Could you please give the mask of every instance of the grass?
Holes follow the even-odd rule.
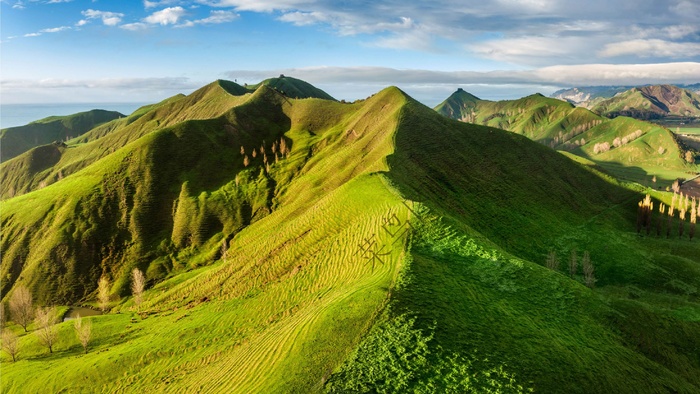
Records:
[[[112,313],[93,317],[95,341],[86,356],[72,335],[70,322],[60,324],[62,338],[53,355],[47,355],[33,335],[23,336],[20,360],[14,364],[2,355],[2,392],[125,392],[142,391],[225,392],[319,392],[358,388],[387,392],[483,391],[522,392],[696,392],[698,388],[700,322],[700,244],[683,239],[638,235],[635,230],[638,190],[601,173],[597,160],[572,160],[519,134],[448,120],[392,87],[351,105],[318,99],[288,100],[266,86],[237,97],[235,86],[214,87],[197,99],[232,106],[214,118],[188,120],[148,131],[123,147],[50,186],[3,202],[2,235],[3,263],[3,276],[31,285],[38,300],[92,301],[96,277],[105,268],[114,281]],[[580,270],[571,278],[564,266],[571,251],[590,252],[598,281],[595,289],[585,288]],[[266,154],[280,137],[288,142],[292,151],[266,169],[260,155],[244,168],[240,146],[247,152],[262,145]],[[139,317],[128,294],[128,273],[135,265],[147,271],[150,282]],[[557,272],[542,266],[550,250],[563,260]],[[151,111],[165,111],[160,105],[132,122],[163,122]],[[168,105],[199,105],[191,98],[174,98]],[[69,285],[71,278],[88,278],[77,292]],[[221,241],[229,241],[228,255],[221,256]],[[118,128],[91,143],[119,134]]]

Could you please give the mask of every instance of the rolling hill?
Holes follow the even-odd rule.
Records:
[[[96,109],[67,116],[53,116],[42,119],[23,126],[7,128],[0,130],[0,156],[4,162],[17,156],[37,146],[49,144],[55,141],[62,141],[79,136],[103,123],[124,117],[120,112],[100,110]]]
[[[499,128],[520,134],[554,149],[573,153],[595,163],[596,167],[620,179],[637,182],[647,185],[655,175],[659,181],[658,186],[667,187],[677,178],[687,178],[698,170],[696,166],[690,165],[683,160],[685,149],[680,146],[672,133],[663,127],[623,116],[613,121],[580,107],[575,107],[570,103],[536,94],[516,100],[495,101],[481,100],[462,90],[459,90],[435,108],[437,112],[452,119]],[[604,151],[595,147],[605,145],[609,148]]]
[[[634,231],[639,194],[520,134],[447,119],[393,87],[351,104],[316,98],[294,99],[264,84],[243,95],[230,82],[217,81],[186,97],[175,97],[131,115],[135,118],[86,134],[73,159],[83,166],[53,184],[1,202],[4,301],[20,283],[30,288],[39,303],[94,303],[97,278],[104,275],[112,281],[111,313],[91,318],[94,334],[90,352],[83,355],[68,322],[59,324],[60,342],[49,356],[32,334],[21,334],[22,354],[16,364],[3,357],[2,392],[102,392],[167,391],[248,393],[291,392],[668,392],[692,393],[700,389],[700,299],[700,245],[687,239],[644,237]],[[542,267],[548,253],[581,255],[585,250],[595,265],[596,289],[583,286],[583,274]],[[134,311],[127,277],[134,266],[146,271],[149,286],[139,314]],[[119,143],[113,152],[95,155],[105,140]]]

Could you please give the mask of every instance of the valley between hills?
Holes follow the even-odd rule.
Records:
[[[356,392],[413,393],[698,393],[700,387],[700,247],[694,230],[700,207],[692,179],[699,173],[693,128],[685,133],[635,118],[646,101],[656,90],[642,88],[590,109],[540,95],[499,102],[480,99],[460,89],[432,110],[393,86],[360,101],[342,102],[304,81],[282,75],[251,86],[218,79],[189,95],[177,95],[127,114],[93,111],[2,130],[3,161],[0,165],[0,231],[3,340],[0,386],[3,393],[48,392],[352,393]],[[15,300],[28,293],[31,306],[62,317],[72,306],[102,310],[102,314],[54,323],[40,312],[23,326]],[[695,92],[666,94],[689,117]]]

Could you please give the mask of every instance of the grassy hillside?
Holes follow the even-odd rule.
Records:
[[[642,196],[605,179],[562,155],[513,132],[448,120],[392,87],[353,105],[318,99],[290,100],[264,85],[215,118],[186,121],[148,132],[112,153],[48,187],[2,202],[2,275],[17,283],[29,285],[41,302],[94,302],[95,273],[112,278],[112,313],[93,318],[94,343],[86,356],[72,336],[70,323],[61,323],[61,339],[53,355],[46,354],[33,334],[21,335],[23,353],[15,364],[2,355],[2,392],[109,392],[138,391],[229,392],[544,392],[548,393],[669,392],[691,393],[700,390],[700,299],[700,247],[696,241],[638,236],[635,230],[637,202]],[[134,265],[146,271],[149,281],[141,316],[133,311],[126,276]],[[566,267],[567,255],[589,253],[598,279],[595,290],[585,287],[580,266],[572,278]],[[563,266],[557,271],[542,267],[550,250],[561,256]],[[273,159],[273,143],[284,140],[290,151]]]
[[[118,112],[96,109],[67,116],[53,116],[42,119],[23,126],[13,127],[0,130],[0,155],[3,163],[35,147],[80,136],[100,124],[124,117],[124,115]]]
[[[246,88],[250,90],[255,90],[261,85],[265,85],[282,93],[287,97],[299,99],[306,98],[316,98],[328,100],[336,100],[324,91],[302,80],[291,77],[280,75],[279,77],[266,79],[258,84],[252,85],[247,85]]]

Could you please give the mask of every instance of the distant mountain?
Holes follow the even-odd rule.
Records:
[[[23,153],[34,147],[80,136],[98,125],[126,116],[118,112],[97,109],[66,116],[53,116],[32,122],[27,125],[7,128],[0,131],[0,159],[4,162]]]
[[[682,117],[700,117],[700,96],[688,90],[671,85],[654,85],[634,88],[618,94],[611,98],[603,100],[593,105],[592,110],[597,113],[608,117],[627,116],[639,119],[649,120],[660,119],[671,116]]]
[[[612,97],[616,94],[633,88],[633,86],[598,86],[594,87],[573,87],[575,88],[564,89],[554,92],[550,97],[569,102],[578,106],[586,106],[586,104],[598,98],[608,98]]]
[[[570,102],[575,105],[590,108],[593,102],[599,99],[605,99],[613,97],[617,94],[640,86],[591,86],[587,87],[576,87],[559,90],[553,93],[550,97]],[[695,84],[683,85],[675,85],[681,88],[700,94],[700,83]]]
[[[667,186],[677,178],[686,178],[688,171],[697,171],[696,167],[687,164],[683,159],[684,150],[669,131],[663,127],[640,120],[624,117],[612,120],[581,107],[575,107],[570,103],[536,94],[515,100],[495,101],[481,100],[460,89],[435,108],[437,112],[456,120],[504,129],[524,136],[555,149],[572,153],[585,159],[619,179],[644,183],[648,174],[658,174],[659,185]],[[678,88],[670,91],[648,87],[641,90],[665,97],[666,102],[673,101],[672,92],[684,91]],[[646,172],[630,171],[628,166],[643,168]],[[611,100],[627,96],[622,93]],[[601,149],[601,145],[611,149]],[[626,163],[621,166],[615,163]]]

